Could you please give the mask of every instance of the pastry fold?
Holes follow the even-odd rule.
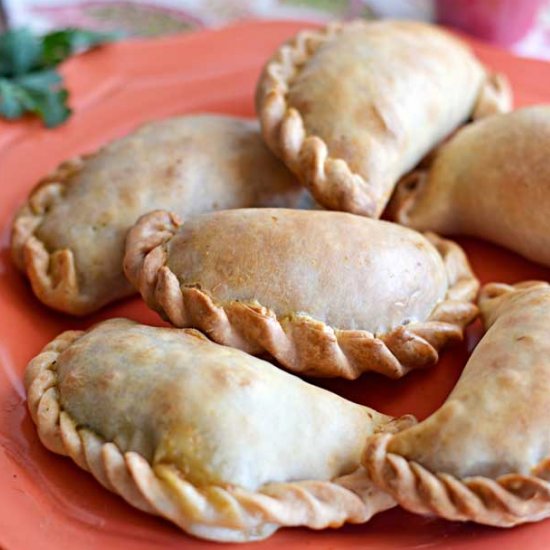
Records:
[[[124,266],[125,273],[149,306],[177,327],[199,328],[216,342],[232,346],[256,355],[268,353],[287,369],[313,376],[338,376],[353,379],[369,369],[397,379],[412,369],[432,366],[437,360],[439,351],[446,343],[462,339],[463,329],[478,313],[473,302],[479,286],[460,247],[433,234],[425,236],[398,225],[339,212],[262,209],[243,209],[208,214],[182,223],[172,214],[160,210],[144,216],[128,233]]]
[[[550,433],[547,422],[550,398],[550,286],[547,282],[528,282],[513,286],[491,283],[481,291],[480,306],[487,332],[473,352],[456,386],[440,409],[424,421],[396,435],[375,435],[369,439],[363,461],[374,482],[390,494],[406,509],[422,514],[434,514],[451,520],[470,521],[503,527],[540,520],[550,516]]]
[[[365,439],[376,430],[398,430],[415,421],[410,417],[392,418],[311,385],[267,363],[238,350],[214,344],[197,331],[143,326],[123,318],[105,321],[87,332],[69,331],[60,335],[29,363],[25,377],[29,408],[42,443],[53,452],[68,456],[105,486],[139,509],[166,518],[194,536],[220,541],[249,541],[266,537],[282,526],[306,526],[317,529],[367,521],[374,513],[394,506],[394,501],[372,485],[359,463]]]
[[[401,223],[420,230],[431,230],[445,234],[464,234],[482,238],[508,248],[534,261],[550,266],[550,164],[547,145],[550,141],[550,106],[535,106],[481,120],[462,129],[435,153],[429,164],[405,177],[398,186],[390,208],[394,218]]]
[[[264,146],[256,121],[217,115],[196,115],[153,122],[91,154],[65,162],[38,184],[15,217],[12,233],[12,253],[15,264],[27,275],[37,297],[48,306],[67,313],[83,315],[134,292],[122,273],[125,234],[138,217],[155,208],[169,208],[181,215],[190,216],[214,210],[255,206],[276,206],[299,207],[307,198],[293,176]]]
[[[257,86],[256,103],[264,137],[270,147],[311,191],[317,201],[328,209],[346,211],[371,217],[380,216],[399,178],[409,171],[437,144],[466,121],[510,109],[511,93],[505,77],[488,73],[466,45],[442,29],[423,23],[408,21],[355,21],[302,32],[279,49],[264,69]]]

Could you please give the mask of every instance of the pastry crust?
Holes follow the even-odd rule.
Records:
[[[505,76],[488,74],[464,44],[436,26],[410,21],[354,22],[327,25],[324,29],[303,31],[282,47],[267,64],[258,83],[256,103],[264,137],[269,146],[311,191],[317,201],[328,209],[346,211],[371,217],[379,217],[398,179],[416,165],[434,146],[468,119],[511,110],[511,91]]]
[[[39,183],[15,217],[12,232],[12,256],[17,267],[27,275],[37,297],[48,306],[67,313],[83,315],[94,311],[108,303],[132,294],[133,290],[124,277],[121,269],[126,231],[141,215],[154,208],[170,208],[182,215],[190,216],[214,210],[253,206],[276,206],[299,207],[307,206],[307,197],[292,175],[264,146],[256,121],[217,115],[198,115],[163,120],[147,124],[124,138],[114,141],[94,154],[76,158],[62,164],[51,174]]]
[[[177,216],[160,210],[143,216],[128,234],[124,264],[125,273],[149,306],[176,326],[199,328],[215,341],[258,355],[268,353],[289,370],[313,376],[339,376],[353,380],[366,371],[375,371],[397,379],[412,369],[436,364],[439,350],[448,343],[462,339],[464,327],[477,316],[477,308],[472,302],[477,294],[478,284],[463,252],[456,244],[431,234],[426,239],[397,225],[336,212],[303,212],[287,210],[248,209],[203,216],[181,226]],[[379,290],[384,283],[388,293]]]
[[[80,467],[90,472],[105,488],[118,494],[138,509],[167,518],[194,536],[221,541],[247,541],[265,538],[282,526],[307,526],[314,529],[339,526],[346,522],[363,523],[376,513],[395,505],[392,499],[374,487],[358,464],[361,445],[354,437],[377,429],[393,431],[406,427],[415,421],[410,417],[392,419],[308,384],[242,352],[213,344],[197,331],[147,327],[124,319],[113,319],[100,324],[87,333],[69,330],[56,338],[28,365],[25,377],[29,408],[42,442],[51,451],[71,457]],[[334,437],[338,456],[321,444],[314,448],[297,445],[292,451],[296,463],[304,462],[303,453],[311,453],[311,469],[351,470],[332,479],[317,478],[262,482],[264,468],[256,456],[258,447],[269,447],[273,455],[280,458],[279,433],[257,433],[252,447],[239,449],[236,462],[227,449],[234,437],[230,434],[220,441],[216,423],[227,426],[227,415],[237,418],[260,412],[249,411],[251,406],[271,406],[255,394],[273,383],[273,391],[287,387],[291,408],[301,396],[306,406],[323,407],[323,415],[334,413],[348,419],[343,429],[337,416],[326,427]],[[185,467],[178,449],[186,444],[192,455],[202,456],[214,469],[225,469],[238,478],[240,470],[252,478],[260,476],[258,486],[245,487],[227,480],[211,481],[212,474],[200,474],[200,464]],[[177,372],[175,380],[163,379],[169,386],[183,389],[172,393],[161,382],[163,371],[182,361],[177,353],[190,348],[197,363]],[[133,402],[137,395],[129,390],[146,374],[147,395],[137,408],[123,401],[129,391]],[[238,426],[229,426],[240,445],[243,433],[263,425],[261,419],[252,417]],[[206,439],[217,441],[211,458],[200,436],[209,422],[214,424]],[[265,455],[266,466],[284,478],[284,463]],[[212,409],[208,403],[208,394],[193,395],[193,389],[202,392],[213,383],[218,386]],[[150,417],[148,400],[156,402],[164,412]],[[241,403],[220,416],[214,410],[228,403]],[[285,433],[294,444],[293,429],[290,425]],[[115,395],[117,408],[105,411]],[[100,432],[97,426],[114,433],[114,438]],[[307,426],[297,437],[308,439]],[[287,468],[293,471],[292,460],[286,460]],[[183,443],[176,438],[177,433],[184,433]],[[239,462],[253,460],[239,469]],[[193,414],[202,415],[206,420],[196,419]],[[357,444],[359,452],[353,463]],[[194,481],[193,476],[207,476]],[[301,424],[299,416],[292,421]],[[286,417],[281,411],[280,422]]]
[[[548,157],[547,144],[550,140],[550,106],[536,106],[518,110],[508,114],[491,117],[465,127],[438,150],[427,166],[408,175],[400,182],[390,205],[390,215],[400,223],[422,231],[429,230],[444,234],[465,234],[485,239],[508,248],[534,261],[550,266],[550,163]]]
[[[481,292],[480,305],[488,331],[474,351],[457,385],[443,406],[426,420],[396,435],[375,435],[369,439],[363,461],[375,483],[393,496],[404,508],[422,514],[435,514],[451,520],[469,521],[504,527],[540,520],[550,516],[550,441],[546,420],[550,391],[548,334],[550,327],[550,285],[545,282],[528,282],[513,286],[492,283],[486,286]]]

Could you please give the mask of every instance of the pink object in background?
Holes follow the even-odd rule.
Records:
[[[513,44],[525,36],[532,28],[536,20],[541,7],[547,4],[548,0],[436,0],[436,16],[439,23],[456,28],[474,36],[505,46]]]

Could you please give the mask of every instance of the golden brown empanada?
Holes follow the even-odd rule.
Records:
[[[503,527],[539,520],[550,516],[550,431],[548,427],[550,405],[550,284],[542,282],[532,282],[511,286],[499,284],[488,284],[482,292],[480,306],[488,331],[475,349],[456,386],[443,406],[425,421],[395,436],[375,436],[369,441],[365,458],[365,464],[374,481],[407,509],[422,514],[435,514],[453,520],[468,520]]]
[[[256,121],[215,115],[204,115],[175,118],[149,124],[93,154],[66,162],[37,186],[17,215],[13,226],[12,247],[15,264],[28,275],[35,293],[42,302],[58,310],[79,315],[89,313],[114,300],[130,295],[134,291],[122,274],[125,232],[140,216],[155,208],[168,208],[182,215],[189,216],[208,211],[249,206],[297,206],[304,192],[283,165],[272,155],[262,142]]]
[[[125,273],[149,305],[176,326],[199,328],[215,341],[256,354],[269,353],[288,369],[311,375],[355,378],[365,371],[372,370],[397,378],[413,368],[430,366],[437,361],[439,349],[449,341],[460,339],[465,325],[476,316],[476,307],[470,302],[475,298],[478,284],[461,249],[455,244],[433,235],[426,237],[398,225],[339,212],[274,209],[243,209],[203,215],[180,224],[174,215],[161,211],[144,216],[128,233],[124,265]]]
[[[399,222],[421,230],[431,230],[447,234],[465,234],[483,238],[511,249],[534,261],[550,266],[550,158],[548,152],[550,137],[550,106],[536,106],[522,109],[509,114],[490,117],[465,127],[438,151],[428,169],[415,171],[400,183],[391,205],[392,214]]]
[[[324,29],[300,32],[291,43],[283,45],[266,66],[258,84],[257,107],[264,137],[271,148],[309,188],[319,203],[330,209],[347,211],[372,217],[379,217],[398,179],[412,168],[439,142],[466,120],[510,109],[511,95],[504,77],[489,74],[465,45],[448,33],[432,25],[408,21],[355,21],[350,23],[330,25]]]
[[[79,466],[91,472],[100,483],[141,510],[163,516],[195,536],[222,541],[247,541],[266,537],[282,526],[337,527],[346,522],[363,523],[377,512],[394,506],[394,500],[372,486],[359,462],[365,438],[376,430],[396,430],[414,421],[410,416],[396,420],[307,383],[267,363],[237,350],[212,343],[197,331],[149,327],[122,319],[105,321],[87,332],[66,331],[47,346],[27,367],[25,382],[28,394],[28,405],[44,446],[57,453],[70,456]]]

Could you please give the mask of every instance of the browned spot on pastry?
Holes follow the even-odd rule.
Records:
[[[516,337],[516,341],[520,341],[522,342],[529,343],[533,342],[533,338],[529,335],[521,335],[523,336]]]
[[[242,387],[251,386],[255,381],[255,376],[251,373],[239,371],[239,372],[221,367],[213,370],[213,378],[215,382],[220,384],[223,387],[238,386]]]

